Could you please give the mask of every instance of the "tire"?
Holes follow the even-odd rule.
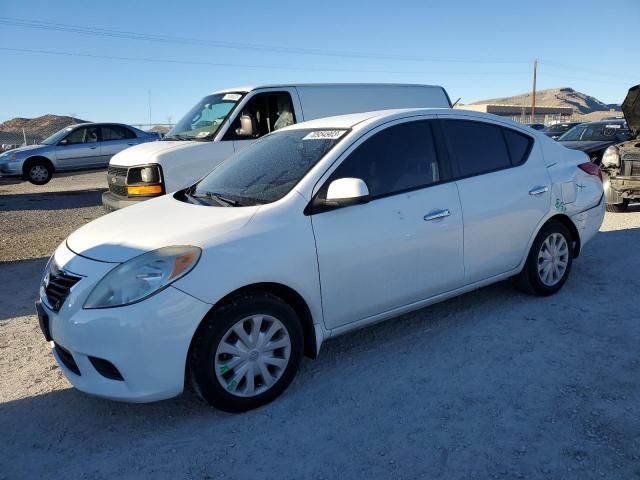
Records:
[[[200,397],[218,409],[229,412],[244,412],[267,404],[284,392],[293,379],[299,367],[303,354],[303,333],[300,321],[292,307],[278,297],[268,293],[256,293],[239,295],[207,316],[197,331],[190,351],[188,368],[191,384]]]
[[[50,163],[44,160],[33,160],[28,162],[24,169],[24,178],[34,185],[43,185],[47,183],[51,180],[53,173],[53,169]]]
[[[555,220],[551,220],[542,227],[532,245],[523,270],[517,277],[517,282],[520,288],[526,292],[540,296],[552,295],[561,289],[568,277],[571,269],[573,257],[573,240],[571,234],[566,226]],[[551,261],[548,271],[545,266],[550,264]]]
[[[612,204],[606,203],[605,206],[607,212],[616,213],[624,213],[627,209],[629,204],[629,200],[628,199],[624,199],[622,203]]]

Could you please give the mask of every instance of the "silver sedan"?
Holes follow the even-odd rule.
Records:
[[[44,140],[38,145],[32,145],[14,149],[0,155],[0,177],[13,176],[21,176],[32,183],[39,185],[48,183],[55,172],[69,171],[96,168],[107,167],[112,156],[121,151],[133,145],[159,140],[161,135],[156,132],[146,132],[127,125],[111,123],[85,123],[64,128]]]

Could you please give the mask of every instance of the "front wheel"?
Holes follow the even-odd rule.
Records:
[[[192,385],[201,397],[215,407],[228,412],[241,412],[253,409],[268,403],[284,392],[295,376],[303,354],[303,334],[300,322],[294,310],[280,298],[267,293],[252,293],[240,296],[222,306],[206,318],[196,334],[189,359],[189,372]]]
[[[38,185],[43,185],[47,183],[51,180],[53,174],[53,170],[51,166],[47,162],[41,161],[33,161],[26,166],[25,172],[25,176],[28,181],[33,184]]]
[[[573,257],[572,238],[570,233],[566,226],[556,220],[550,220],[542,228],[534,241],[524,267],[517,279],[520,286],[526,292],[541,296],[550,295],[558,292],[567,280],[572,264]]]

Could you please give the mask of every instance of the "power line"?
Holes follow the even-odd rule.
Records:
[[[473,58],[427,57],[421,57],[401,55],[388,55],[366,52],[338,51],[269,45],[215,41],[193,38],[141,33],[128,31],[116,30],[59,23],[0,16],[0,25],[56,31],[86,35],[156,42],[205,46],[241,50],[266,51],[289,54],[325,56],[334,57],[389,60],[419,62],[493,64],[529,64],[528,60],[489,60]]]
[[[238,68],[265,69],[305,71],[317,71],[351,73],[376,73],[410,75],[440,75],[444,72],[412,71],[399,71],[379,69],[348,69],[316,67],[301,67],[267,64],[262,65],[233,63],[225,63],[162,58],[140,57],[117,56],[53,50],[29,49],[0,47],[0,50],[24,53],[80,57],[96,59],[103,59],[129,61],[193,65]],[[446,72],[446,75],[461,75],[465,76],[476,75],[520,75],[524,72],[473,72]]]

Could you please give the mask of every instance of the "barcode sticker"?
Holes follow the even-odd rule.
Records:
[[[308,133],[302,140],[334,140],[340,138],[347,130],[318,130]]]
[[[225,101],[236,101],[240,99],[241,98],[241,94],[233,93],[229,93],[224,95],[222,100]]]

